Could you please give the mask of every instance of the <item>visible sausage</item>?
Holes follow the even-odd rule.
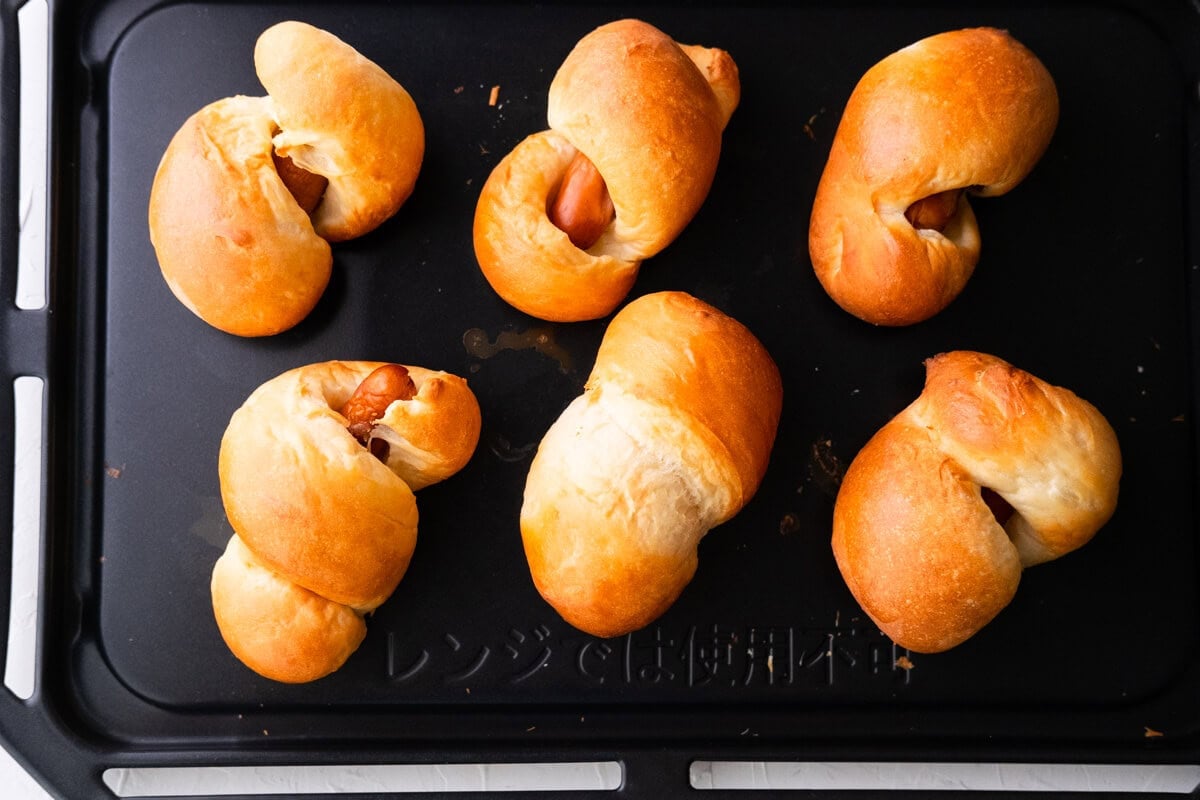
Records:
[[[365,443],[374,424],[394,401],[412,399],[416,394],[416,387],[405,367],[395,364],[386,364],[370,372],[339,411],[347,420],[347,428],[359,441]]]
[[[921,199],[909,206],[905,213],[906,217],[913,226],[918,229],[932,229],[940,232],[954,215],[957,209],[961,188],[938,193]]]
[[[281,156],[273,150],[272,156],[275,167],[284,184],[306,214],[311,215],[319,205],[329,181],[324,177],[308,171],[295,165],[290,157]]]
[[[592,162],[583,153],[578,153],[567,167],[557,193],[548,206],[547,213],[554,225],[565,232],[576,247],[585,250],[593,245],[615,217],[615,210],[603,178]]]

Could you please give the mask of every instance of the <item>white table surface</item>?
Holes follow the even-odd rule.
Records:
[[[46,117],[46,77],[43,71],[29,69],[29,65],[47,60],[46,31],[47,12],[43,1],[29,2],[20,12],[22,67],[21,115]],[[40,213],[44,214],[46,189],[44,180],[29,177],[32,172],[44,176],[44,145],[36,157],[32,157],[30,139],[36,129],[24,125],[21,131],[21,177],[19,184],[24,261],[31,259],[30,250],[44,249],[44,241],[37,225],[27,232],[25,223]],[[50,796],[13,758],[4,748],[0,753],[0,785],[3,789],[3,797],[13,800],[44,800]],[[14,509],[14,517],[28,514],[28,510]],[[19,263],[19,270],[25,270],[25,263]],[[24,283],[18,293],[27,290]]]
[[[6,750],[0,750],[0,787],[4,787],[4,797],[8,800],[47,800],[51,797],[13,758]]]

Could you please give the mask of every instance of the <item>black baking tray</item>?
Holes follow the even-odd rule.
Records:
[[[1196,549],[1197,193],[1200,14],[1191,3],[832,5],[525,4],[52,2],[50,304],[42,311],[15,310],[16,0],[0,0],[0,271],[3,378],[34,374],[46,380],[44,563],[36,693],[26,702],[0,690],[0,735],[19,760],[60,797],[107,796],[100,773],[119,767],[616,760],[625,768],[619,796],[664,797],[688,792],[687,767],[694,759],[1200,764],[1200,573]],[[776,358],[785,382],[784,414],[764,485],[743,512],[702,540],[698,575],[660,621],[627,637],[600,641],[569,628],[535,593],[524,561],[517,523],[525,474],[536,442],[585,381],[607,321],[551,325],[518,313],[493,294],[475,264],[469,231],[479,189],[498,160],[526,135],[545,128],[547,86],[571,45],[599,23],[637,15],[683,41],[725,47],[739,63],[743,89],[710,195],[690,227],[644,267],[630,297],[665,289],[687,290],[746,323]],[[454,372],[468,378],[484,413],[480,448],[460,475],[420,493],[421,535],[409,574],[369,622],[367,641],[337,674],[305,686],[281,686],[251,674],[223,646],[209,608],[209,572],[231,531],[221,511],[216,450],[229,415],[257,384],[293,366],[333,358],[394,360]],[[924,358],[952,348],[986,350],[1093,401],[1115,426],[1126,462],[1118,511],[1085,549],[1026,572],[1012,605],[971,641],[936,657],[903,653],[866,620],[836,571],[828,540],[839,475],[872,433],[920,392]],[[414,196],[397,215],[368,237],[336,246],[333,282],[312,315],[292,331],[266,340],[235,339],[206,326],[174,299],[160,277],[145,225],[148,194],[157,160],[177,127],[204,103],[233,94],[262,94],[250,58],[257,34],[284,18],[303,19],[339,35],[393,74],[412,93],[427,126],[427,154]],[[1039,54],[1058,84],[1062,118],[1048,151],[1027,180],[1007,196],[974,202],[984,241],[981,265],[961,296],[935,319],[906,329],[872,328],[839,310],[816,283],[805,247],[810,204],[846,98],[863,72],[886,54],[933,32],[976,25],[1003,26]],[[0,390],[0,520],[12,518],[13,392]],[[0,545],[0,586],[11,570],[8,537]]]

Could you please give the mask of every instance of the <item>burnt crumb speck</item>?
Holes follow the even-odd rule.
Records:
[[[802,126],[802,130],[811,141],[816,141],[816,136],[814,127],[819,117],[824,114],[826,110],[825,108],[821,108],[818,112],[812,114]]]
[[[784,536],[794,533],[800,529],[799,518],[793,513],[789,512],[784,514],[779,523],[779,533]]]
[[[845,467],[834,451],[834,447],[831,438],[821,437],[812,443],[808,459],[806,482],[811,483],[823,493],[832,497],[836,497],[845,473]]]
[[[1145,738],[1158,738],[1164,736],[1163,732],[1160,731],[1148,726],[1144,726],[1144,734]]]
[[[538,327],[521,331],[505,330],[498,333],[494,342],[482,328],[471,328],[464,332],[462,342],[467,353],[477,359],[486,360],[506,351],[532,350],[557,362],[560,373],[567,374],[572,370],[572,359],[570,353],[555,340],[554,329],[546,327]]]

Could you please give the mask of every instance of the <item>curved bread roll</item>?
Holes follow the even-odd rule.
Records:
[[[544,436],[527,477],[520,526],[531,574],[538,591],[571,625],[597,636],[616,636],[642,627],[660,616],[675,600],[697,569],[697,543],[710,529],[734,516],[753,496],[765,473],[781,410],[782,388],[777,367],[757,339],[740,323],[687,294],[667,292],[644,296],[620,310],[608,327],[584,393],[569,405]]]
[[[408,374],[410,397],[383,401],[357,437],[343,411],[382,364],[371,362],[326,362],[291,370],[261,385],[233,415],[222,439],[219,460],[220,485],[226,513],[235,533],[213,571],[212,596],[215,616],[226,643],[237,657],[261,675],[284,682],[311,681],[338,669],[366,634],[362,615],[375,609],[392,593],[407,569],[416,541],[418,515],[413,491],[452,475],[465,465],[475,450],[480,428],[480,411],[474,395],[460,377],[415,367],[387,367]]]
[[[707,195],[717,168],[722,132],[741,94],[736,65],[725,51],[677,44],[665,34],[640,20],[622,20],[602,26],[581,39],[559,68],[548,93],[548,130],[529,136],[496,166],[480,194],[474,222],[475,251],[484,276],[503,299],[524,312],[551,321],[575,321],[608,315],[629,293],[641,262],[665,248],[693,218]],[[578,204],[577,211],[605,201],[611,205],[584,241],[574,242],[563,221],[552,217],[559,201],[569,194],[566,176],[574,162],[589,169],[598,195]]]
[[[946,307],[962,291],[980,256],[980,233],[965,193],[992,197],[1009,191],[1027,176],[1048,146],[1057,123],[1059,106],[1055,84],[1040,60],[1004,31],[983,28],[953,31],[928,37],[883,59],[863,76],[846,105],[814,201],[809,230],[809,251],[817,277],[831,297],[845,310],[874,325],[905,325],[923,321]]]
[[[215,101],[190,117],[170,141],[156,172],[149,203],[149,230],[163,276],[174,295],[200,318],[223,331],[240,336],[267,336],[293,327],[311,311],[327,286],[333,262],[328,242],[365,235],[395,213],[412,192],[424,153],[424,132],[420,116],[409,94],[379,67],[333,35],[301,22],[282,22],[262,32],[254,51],[255,67],[269,95],[260,99],[240,96]]]
[[[326,31],[298,22],[284,22],[267,29],[258,39],[254,53],[256,71],[271,100],[280,130],[274,140],[276,152],[306,171],[325,177],[329,182],[322,201],[312,216],[317,234],[333,242],[363,236],[394,215],[412,193],[424,155],[424,131],[421,117],[409,93],[380,67]]]
[[[1097,409],[1068,390],[1053,386],[993,356],[956,350],[928,360],[925,390],[912,404],[882,428],[855,457],[841,485],[834,512],[832,547],[840,570],[861,607],[894,642],[917,652],[942,652],[968,639],[998,614],[1013,598],[1023,568],[1059,557],[1087,543],[1115,511],[1122,459],[1114,431]],[[1011,513],[1003,527],[989,507],[984,488],[1005,500]]]

